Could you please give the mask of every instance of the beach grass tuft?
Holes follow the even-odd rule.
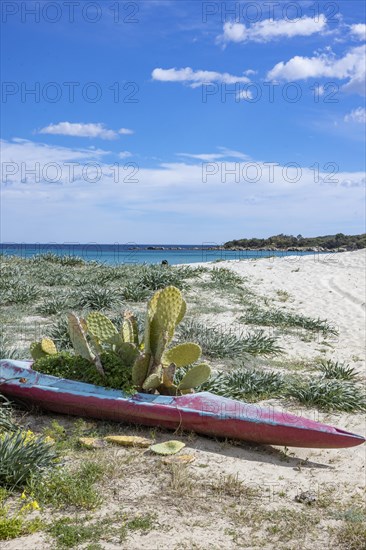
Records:
[[[73,348],[72,342],[70,338],[67,318],[68,317],[64,316],[59,318],[53,323],[47,327],[46,332],[46,336],[50,337],[54,342],[56,346],[59,351],[67,351]]]
[[[40,295],[40,290],[38,286],[33,284],[18,283],[13,286],[7,291],[3,292],[2,299],[3,303],[7,305],[26,305],[31,303],[37,300]]]
[[[88,286],[82,290],[82,292],[75,297],[75,305],[78,307],[84,307],[93,310],[101,310],[110,309],[121,304],[122,300],[121,293],[117,289],[102,287]]]
[[[301,403],[307,406],[316,407],[323,410],[329,411],[361,412],[366,411],[366,400],[365,391],[358,385],[347,381],[326,379],[321,377],[317,377],[301,381],[297,379],[290,384],[287,391],[288,396],[295,398]]]
[[[0,485],[13,489],[24,487],[31,480],[32,476],[37,476],[44,470],[52,467],[55,463],[57,455],[52,445],[43,438],[28,432],[20,431],[6,432],[0,436]]]
[[[8,337],[4,332],[0,331],[0,359],[17,359],[19,358],[19,354],[17,349],[16,349],[10,345],[10,341]]]
[[[211,270],[210,274],[211,282],[220,287],[227,286],[239,286],[243,284],[243,278],[238,275],[232,271],[226,268],[216,268],[216,267]]]
[[[267,371],[259,369],[248,368],[243,364],[233,370],[228,372],[220,371],[213,373],[209,380],[200,386],[197,391],[208,391],[217,395],[229,398],[253,402],[274,397],[280,397],[284,395],[286,388],[286,378],[280,374],[273,371]],[[175,383],[179,383],[187,370],[182,368],[176,372]]]
[[[12,432],[16,430],[17,426],[13,418],[13,413],[11,405],[8,399],[0,393],[0,433],[7,432]]]
[[[43,302],[36,307],[37,314],[46,315],[53,315],[58,314],[71,308],[70,295],[66,294],[67,295],[53,295],[47,298],[45,298]]]
[[[184,271],[167,266],[160,266],[150,265],[148,266],[143,266],[140,268],[137,280],[137,285],[149,290],[154,291],[170,286],[175,286],[181,290],[186,289],[189,287],[185,277],[181,277]]]
[[[45,505],[50,505],[55,508],[64,509],[70,506],[91,510],[96,508],[100,505],[102,500],[101,496],[94,485],[103,478],[104,470],[104,466],[92,461],[84,461],[78,468],[64,467],[57,468],[47,473],[31,487],[38,502]]]
[[[240,321],[246,324],[261,326],[266,326],[286,328],[300,328],[315,333],[319,333],[324,336],[331,335],[337,335],[338,333],[337,329],[328,322],[327,320],[318,318],[316,319],[292,312],[286,311],[281,309],[265,310],[256,306],[249,309],[240,319]]]
[[[134,302],[142,302],[146,300],[149,294],[149,290],[145,287],[140,284],[137,284],[131,281],[132,282],[127,282],[121,290],[121,294],[124,300]]]
[[[324,360],[319,364],[318,368],[321,372],[323,377],[327,379],[346,380],[356,380],[359,376],[356,370],[348,364],[344,362],[338,362],[330,359],[326,361]]]
[[[59,265],[72,267],[79,266],[84,266],[86,262],[81,258],[76,256],[64,255],[58,255],[51,252],[42,254],[38,254],[29,259],[29,263],[37,265],[47,263]]]
[[[239,357],[245,354],[256,355],[275,355],[281,353],[282,349],[276,344],[276,338],[265,335],[263,331],[259,331],[251,333],[237,335],[232,330],[217,326],[210,327],[200,322],[191,320],[180,327],[179,338],[184,341],[196,341],[202,348],[203,354],[209,357],[220,359],[223,358],[232,358]]]
[[[205,390],[212,391],[220,395],[234,399],[250,401],[256,401],[273,397],[279,397],[283,392],[285,385],[284,378],[278,373],[271,371],[265,371],[257,369],[250,369],[242,366],[230,372],[226,373],[220,373],[215,376],[205,386]]]

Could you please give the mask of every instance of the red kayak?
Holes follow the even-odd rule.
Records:
[[[7,360],[0,360],[0,393],[25,403],[34,404],[46,410],[64,414],[152,426],[159,426],[174,430],[178,428],[203,434],[224,437],[265,444],[314,448],[342,448],[356,446],[366,442],[364,437],[295,415],[214,395],[208,392],[203,392],[175,397],[137,393],[132,396],[127,396],[121,391],[42,374],[32,370],[30,362]]]

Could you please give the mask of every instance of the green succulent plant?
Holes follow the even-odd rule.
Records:
[[[180,394],[181,390],[188,391],[207,380],[210,375],[210,368],[206,365],[196,365],[185,375],[186,381],[181,387],[174,385],[174,377],[176,369],[190,365],[199,360],[202,352],[200,346],[194,343],[183,343],[168,349],[167,347],[173,339],[176,328],[183,319],[186,312],[186,304],[179,289],[171,286],[157,291],[148,303],[145,324],[143,356],[137,358],[132,370],[132,377],[139,389],[151,392],[157,391],[164,394]]]
[[[196,364],[200,359],[202,351],[200,346],[194,343],[187,342],[168,348],[174,337],[176,328],[186,314],[186,304],[179,289],[172,286],[156,291],[148,303],[143,338],[139,336],[137,320],[131,312],[126,311],[119,331],[114,323],[101,312],[93,311],[84,319],[73,313],[68,313],[68,332],[76,355],[82,358],[96,368],[97,380],[102,380],[106,386],[121,388],[121,382],[126,381],[130,392],[132,383],[137,390],[152,393],[157,391],[162,394],[173,395],[191,392],[193,388],[207,381],[210,375],[210,367],[206,364]],[[31,345],[31,353],[37,370],[37,360],[42,371],[50,374],[57,361],[52,362],[50,358],[58,353],[56,347],[51,339],[45,338]],[[193,365],[185,374],[179,385],[174,384],[174,380],[176,369]],[[121,375],[116,374],[116,365],[120,368]],[[90,381],[89,369],[87,379]],[[113,364],[113,370],[108,364]],[[45,363],[45,359],[50,368]]]
[[[53,341],[49,338],[42,338],[41,342],[33,342],[30,346],[31,357],[35,360],[52,355],[56,355],[57,351],[56,347]]]

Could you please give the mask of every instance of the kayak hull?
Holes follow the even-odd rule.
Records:
[[[339,448],[356,446],[366,442],[364,437],[298,416],[269,408],[229,399],[205,392],[174,397],[137,393],[132,396],[127,396],[121,391],[55,377],[38,373],[31,368],[31,362],[4,360],[0,362],[0,392],[9,397],[25,403],[36,405],[45,410],[64,414],[151,426],[158,426],[174,430],[181,429],[207,435],[223,437],[266,444],[313,448]]]

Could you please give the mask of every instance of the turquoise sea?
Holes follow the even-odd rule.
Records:
[[[319,255],[319,252],[300,252],[278,251],[254,250],[234,251],[214,249],[212,244],[194,245],[176,245],[172,244],[156,245],[138,245],[133,243],[125,244],[97,244],[93,243],[83,244],[66,243],[62,244],[49,244],[0,243],[0,253],[18,256],[24,258],[30,258],[36,255],[50,253],[65,256],[79,257],[87,261],[96,261],[110,265],[116,265],[125,263],[134,264],[159,264],[165,259],[171,265],[222,260],[243,259],[241,260],[275,256],[280,257],[310,255]],[[152,247],[155,249],[147,249]]]

